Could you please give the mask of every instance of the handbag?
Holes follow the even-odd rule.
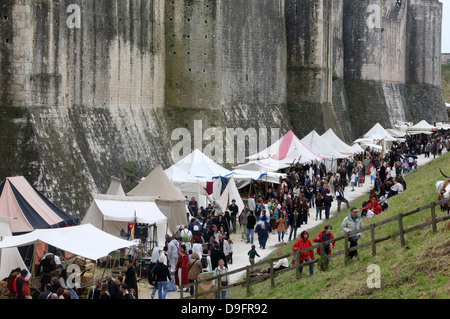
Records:
[[[228,286],[228,281],[224,280],[226,281],[221,281],[221,287],[222,287]]]

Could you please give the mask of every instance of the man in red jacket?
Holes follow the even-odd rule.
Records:
[[[300,235],[300,237],[295,243],[292,249],[294,252],[300,249],[301,250],[308,248],[312,246],[312,244],[309,238],[309,234],[307,231],[303,231]],[[300,263],[313,261],[315,259],[313,249],[306,251],[300,253]],[[310,275],[314,275],[314,264],[309,264],[309,267]],[[300,274],[302,273],[303,267],[300,267]]]
[[[329,225],[325,225],[325,230],[320,232],[318,236],[316,236],[313,240],[313,242],[317,243],[326,242],[330,240],[334,239],[334,235],[330,232],[332,231],[332,226]],[[332,242],[332,243],[325,245],[324,254],[326,255],[330,255],[331,253],[331,249],[335,247],[335,242]],[[321,253],[321,248],[319,247],[316,252],[320,255]]]

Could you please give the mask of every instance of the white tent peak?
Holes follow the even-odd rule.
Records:
[[[203,180],[210,180],[219,177],[228,177],[232,175],[232,172],[218,164],[199,150],[195,149],[192,153],[188,155],[175,164],[173,165],[194,177]]]
[[[337,159],[346,157],[332,146],[314,130],[302,139],[302,141],[305,145],[314,152],[325,158],[332,159]]]
[[[125,193],[122,186],[121,179],[117,178],[112,176],[110,185],[106,193],[106,194],[113,195],[117,195],[124,196],[125,194]]]
[[[172,182],[162,168],[161,165],[157,165],[153,171],[140,183],[132,190],[126,194],[129,196],[158,196],[164,200],[186,200],[179,189]]]
[[[332,128],[329,129],[329,130],[322,135],[322,138],[331,145],[337,150],[344,155],[352,155],[358,152],[349,145],[339,138]]]

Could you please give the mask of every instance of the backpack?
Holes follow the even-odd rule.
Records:
[[[208,267],[207,256],[208,255],[202,255],[201,262],[203,268],[207,268]]]
[[[183,238],[183,242],[189,242],[190,240],[189,236],[189,232],[185,231],[184,230]]]

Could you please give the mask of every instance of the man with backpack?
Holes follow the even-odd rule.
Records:
[[[180,236],[184,245],[186,246],[186,252],[190,252],[188,251],[192,249],[192,243],[191,245],[192,238],[193,236],[191,231],[189,229],[187,224],[184,229],[180,231]]]

